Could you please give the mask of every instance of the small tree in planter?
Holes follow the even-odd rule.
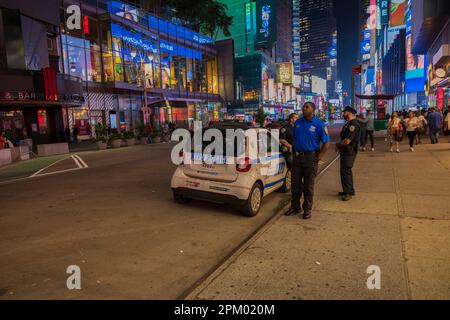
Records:
[[[136,130],[137,134],[137,137],[142,145],[146,145],[147,143],[148,136],[146,127],[143,122],[137,122],[135,125]]]
[[[114,134],[110,135],[109,140],[110,141],[113,148],[120,148],[122,144],[122,134],[118,133],[112,133]]]
[[[155,128],[153,131],[152,135],[151,135],[153,143],[160,143],[162,139],[161,138],[161,132],[160,130]]]
[[[130,130],[131,131],[128,131],[123,134],[123,138],[126,142],[126,145],[130,147],[130,146],[134,146],[136,142],[135,136],[134,132]]]
[[[107,135],[108,131],[108,127],[106,125],[100,124],[96,124],[94,127],[95,133],[95,137],[92,141],[96,143],[99,150],[103,150],[107,149],[108,136]]]

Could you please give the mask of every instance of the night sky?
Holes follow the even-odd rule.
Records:
[[[339,77],[343,82],[343,90],[347,90],[350,95],[351,89],[351,67],[357,63],[359,34],[358,33],[359,27],[358,0],[334,0],[335,16],[336,16],[338,33],[338,73]]]

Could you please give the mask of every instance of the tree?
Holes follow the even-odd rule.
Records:
[[[229,29],[233,22],[233,18],[227,14],[228,7],[217,0],[168,0],[167,2],[173,9],[175,17],[183,22],[194,30],[203,34],[210,36],[211,38],[215,38],[220,29],[227,38],[231,35]]]

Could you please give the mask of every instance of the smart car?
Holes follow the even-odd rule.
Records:
[[[284,156],[277,150],[271,151],[272,139],[276,139],[268,130],[251,128],[256,130],[258,142],[258,151],[264,147],[267,151],[264,158],[255,160],[247,157],[238,164],[220,163],[208,163],[202,160],[198,163],[187,164],[183,163],[177,167],[171,182],[174,200],[179,203],[184,204],[194,199],[233,205],[240,210],[243,215],[251,217],[256,216],[261,209],[263,198],[277,190],[286,193],[291,191],[291,172],[288,168]],[[248,151],[251,143],[249,139],[245,139],[245,150]],[[218,127],[225,137],[227,127]],[[226,140],[224,150],[231,141]],[[237,152],[233,155],[237,158]],[[249,129],[240,127],[245,130]]]

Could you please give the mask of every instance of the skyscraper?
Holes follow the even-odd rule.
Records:
[[[337,39],[336,22],[333,12],[333,0],[302,0],[299,5],[300,15],[300,23],[299,27],[300,35],[300,57],[301,59],[300,72],[302,79],[302,92],[323,94],[324,93],[331,95],[334,93],[334,85],[337,73],[336,68],[337,48],[336,43]],[[323,83],[323,80],[327,81],[326,90],[314,87],[313,78],[321,80],[314,83]]]

